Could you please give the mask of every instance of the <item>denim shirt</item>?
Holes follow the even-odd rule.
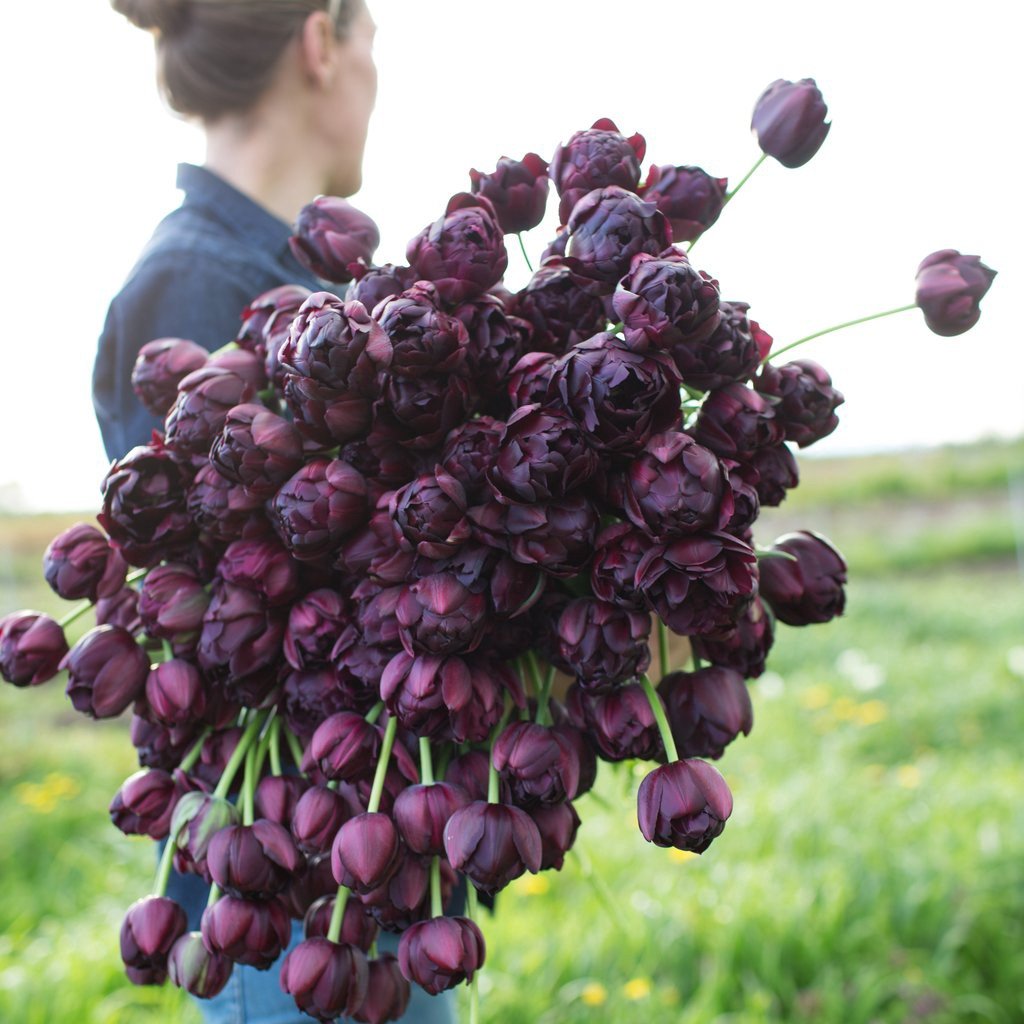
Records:
[[[131,375],[138,352],[148,341],[163,337],[188,338],[212,351],[235,339],[244,307],[260,293],[283,284],[299,284],[314,290],[330,288],[297,263],[288,246],[291,227],[206,168],[181,163],[176,183],[184,193],[183,203],[160,222],[118,295],[112,300],[98,346],[92,381],[94,407],[108,458],[117,459],[134,446],[148,442],[153,429],[162,429],[162,423],[145,410],[131,389]]]

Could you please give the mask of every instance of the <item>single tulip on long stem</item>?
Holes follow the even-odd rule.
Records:
[[[762,366],[781,355],[809,341],[833,332],[863,323],[918,308],[916,304],[911,304],[848,321],[820,330],[788,344],[779,349],[771,351],[761,362]]]

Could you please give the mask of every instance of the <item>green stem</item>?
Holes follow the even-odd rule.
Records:
[[[553,681],[553,674],[546,680],[542,680],[535,653],[531,650],[526,653],[527,664],[536,695],[537,703],[536,723],[547,726],[551,721],[549,713],[550,686]]]
[[[154,884],[153,895],[163,897],[166,891],[173,865],[173,858],[176,847],[176,836],[169,836],[167,842],[160,859]]]
[[[767,158],[767,154],[762,153],[760,157],[734,188],[724,196],[722,210],[731,201]],[[693,248],[701,236],[694,240],[689,245],[686,251],[689,253]]]
[[[222,799],[226,798],[237,771],[246,757],[248,751],[259,732],[265,716],[257,714],[247,726],[230,758],[222,776],[213,794],[215,798]]]
[[[207,903],[207,907],[212,906],[221,897],[221,889],[216,883],[212,883]]]
[[[270,735],[269,755],[271,764],[271,771],[274,776],[278,776],[282,775],[282,769],[280,745],[280,739],[281,719],[276,719],[271,723]]]
[[[479,993],[477,977],[479,972],[475,971],[470,987],[470,1024],[479,1024]],[[476,888],[470,881],[467,885],[467,915],[478,924],[479,907]]]
[[[392,716],[389,720],[386,728],[379,761],[376,770],[368,806],[367,813],[376,813],[380,805],[388,765],[397,729],[397,717]]]
[[[656,616],[659,648],[659,655],[661,674],[662,678],[668,675],[670,670],[670,662],[669,641],[667,628],[661,618]]]
[[[493,732],[489,746],[489,769],[487,802],[495,804],[500,803],[500,782],[498,773],[494,765],[493,752],[496,741],[504,729],[510,716],[513,705],[508,703],[504,712]]]
[[[433,771],[432,756],[430,742],[428,738],[424,737],[420,737],[419,744],[421,767],[421,781],[423,785],[433,785],[435,781]]]
[[[254,797],[255,787],[257,744],[251,744],[245,755],[245,771],[242,794],[243,824],[247,826],[252,824],[254,820]]]
[[[170,643],[168,640],[164,639],[161,643],[162,650],[165,662],[170,661],[174,659],[174,653]]]
[[[916,304],[912,303],[904,306],[858,318],[823,329],[799,339],[777,350],[771,352],[761,361],[761,365],[813,339],[853,326],[918,308]]]
[[[63,617],[58,621],[58,625],[63,629],[80,617],[93,607],[92,602],[85,600],[74,607]]]
[[[653,686],[648,676],[644,674],[642,678],[642,685],[647,697],[659,729],[669,764],[679,760],[678,754],[668,721],[662,703]]]
[[[128,585],[144,578],[150,571],[147,567],[142,569],[139,569],[130,574],[126,577],[125,584]]]
[[[384,704],[382,701],[378,701],[368,713],[365,717],[365,721],[369,724],[374,724],[380,716],[384,708]]]
[[[346,906],[350,891],[344,886],[339,886],[337,891],[326,938],[331,942],[337,943],[339,939]]]
[[[525,262],[531,274],[535,271],[528,255],[523,237],[521,232],[517,232],[517,236],[522,254]]]
[[[303,757],[303,751],[298,739],[287,726],[283,726],[283,731],[296,768],[301,769]]]
[[[700,671],[703,664],[702,660],[693,648],[691,642],[691,653],[694,672]]]
[[[202,733],[200,737],[179,765],[180,770],[187,773],[197,763],[201,756],[202,750],[206,740],[212,732],[212,727],[207,727]]]
[[[443,916],[443,909],[441,883],[440,856],[432,857],[430,881],[431,915],[434,918]],[[468,887],[472,889],[472,883],[468,883]]]

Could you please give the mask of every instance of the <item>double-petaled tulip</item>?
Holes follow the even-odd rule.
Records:
[[[393,815],[399,830],[408,847],[417,854],[435,856],[444,854],[444,828],[453,813],[470,803],[470,797],[461,787],[449,783],[442,782],[429,785],[413,785],[404,790],[395,801]]]
[[[227,800],[200,792],[186,793],[178,802],[172,815],[170,832],[176,845],[175,864],[180,873],[189,872],[197,874],[210,882],[207,859],[211,839],[222,829],[239,823],[241,817],[235,806]]]
[[[399,866],[386,883],[360,897],[366,911],[381,928],[391,932],[398,932],[431,916],[430,880],[431,868],[430,858],[415,855],[406,850],[400,860]],[[445,862],[441,863],[441,881],[442,907],[451,894],[453,874]]]
[[[472,502],[483,498],[489,493],[485,473],[495,458],[504,428],[504,424],[491,416],[483,415],[457,427],[448,434],[442,452],[440,462],[445,471],[461,485],[466,499]]]
[[[423,452],[439,447],[449,432],[466,419],[475,402],[475,394],[468,380],[458,375],[430,375],[412,379],[390,376],[385,383],[380,404],[375,408],[376,426],[381,433],[417,452]]]
[[[298,801],[310,786],[308,780],[299,775],[282,775],[278,776],[267,776],[261,779],[255,790],[254,806],[257,817],[273,821],[290,828]]]
[[[449,762],[445,775],[445,781],[454,785],[465,791],[474,802],[486,800],[489,781],[489,757],[483,750],[469,750],[465,754],[457,755]]]
[[[760,596],[756,596],[739,617],[734,630],[719,638],[695,638],[691,641],[695,653],[714,664],[734,669],[747,679],[759,677],[764,671],[768,654],[772,646],[774,637],[771,618],[766,612]]]
[[[189,654],[194,648],[211,598],[194,568],[184,563],[168,562],[151,570],[145,578],[139,592],[138,613],[143,626],[150,638],[168,641],[176,653]]]
[[[457,479],[439,468],[435,473],[421,475],[393,493],[388,504],[388,510],[400,542],[427,558],[441,559],[453,554],[466,537],[467,529],[464,520],[466,505],[465,491]]]
[[[277,900],[258,901],[223,895],[203,912],[201,923],[201,931],[204,944],[211,953],[223,955],[234,962],[263,970],[270,969],[291,940],[291,919],[283,904]]]
[[[113,596],[124,584],[127,569],[124,560],[99,530],[87,523],[78,523],[63,532],[51,541],[43,555],[43,572],[47,582],[57,595],[66,600],[87,599],[94,603],[99,598]]]
[[[783,428],[785,440],[797,443],[802,449],[832,433],[839,422],[834,410],[845,401],[843,395],[832,387],[831,378],[825,369],[812,360],[804,359],[790,362],[777,366],[771,363],[765,365],[755,383],[758,392],[776,399],[773,409],[776,422]]]
[[[329,853],[334,839],[342,825],[353,816],[355,808],[342,794],[324,786],[312,786],[297,800],[290,827],[299,849],[310,856],[321,856]]]
[[[725,204],[728,178],[714,178],[698,166],[655,165],[651,167],[646,181],[640,191],[643,198],[656,203],[660,211],[669,219],[674,242],[693,241],[716,222]]]
[[[571,802],[563,803],[536,807],[531,810],[531,816],[541,836],[542,847],[541,870],[562,870],[565,855],[573,846],[581,821]]]
[[[928,328],[940,336],[949,337],[960,335],[974,326],[980,317],[979,303],[993,282],[996,272],[982,263],[979,257],[960,254],[957,250],[948,249],[929,254],[917,269],[915,303],[922,311]]]
[[[646,151],[646,141],[639,133],[627,138],[622,135],[612,120],[601,117],[590,129],[576,132],[566,144],[559,145],[552,159],[548,172],[560,197],[559,216],[561,224],[567,222],[576,203],[590,191],[608,186],[618,186],[625,190],[635,191],[639,183],[642,161]]]
[[[697,441],[721,457],[746,458],[759,449],[777,444],[783,440],[782,425],[776,421],[773,406],[755,390],[741,383],[730,383],[708,394],[702,403],[693,432]]]
[[[588,693],[577,684],[569,689],[568,710],[579,727],[584,730],[602,758],[614,762],[630,759],[649,760],[661,758],[665,752],[656,721],[646,694],[640,684],[630,684],[606,693]]]
[[[805,79],[795,82],[779,79],[770,84],[756,102],[750,128],[755,134],[761,150],[788,168],[795,168],[806,164],[819,150],[830,128],[830,123],[826,123],[827,108],[822,95],[813,79]]]
[[[534,873],[540,870],[542,849],[539,831],[527,813],[519,808],[509,805],[475,801],[451,815],[445,830],[444,843],[448,859],[454,869],[466,875],[479,890],[489,894],[495,893],[528,870]]]
[[[129,909],[121,925],[120,948],[127,975],[135,985],[160,985],[166,979],[168,956],[177,940],[187,931],[187,916],[180,905],[167,897],[149,896],[135,902]]]
[[[249,382],[230,370],[216,366],[205,366],[187,375],[180,383],[176,399],[167,414],[165,422],[165,441],[168,449],[179,461],[186,462],[193,460],[204,462],[212,442],[222,429],[228,412],[237,405],[252,401],[256,391]]]
[[[492,759],[494,767],[509,786],[513,799],[518,806],[528,807],[560,803],[574,798],[577,794],[580,770],[579,757],[574,744],[558,730],[526,721],[511,722],[497,738],[493,746]]]
[[[94,718],[108,718],[117,716],[143,694],[150,667],[149,659],[144,650],[126,630],[115,626],[99,626],[87,632],[63,658],[59,667],[68,671],[67,695],[75,709]]]
[[[349,301],[357,301],[363,304],[366,309],[372,313],[381,302],[404,291],[415,283],[418,276],[413,268],[389,263],[369,268],[359,268],[354,281],[350,286],[347,294]]]
[[[381,303],[374,312],[393,349],[389,372],[403,378],[463,372],[468,352],[469,336],[462,321],[443,312],[437,288],[428,282],[418,282],[407,290]]]
[[[399,630],[399,637],[406,652],[411,655],[422,654],[446,655],[471,652],[479,646],[488,624],[488,604],[486,594],[475,591],[461,582],[453,571],[444,571],[425,576],[403,587],[395,609]]]
[[[321,722],[312,735],[306,756],[327,779],[350,782],[373,777],[382,741],[379,729],[354,712],[344,711],[332,715]]]
[[[375,812],[360,814],[344,823],[335,837],[331,851],[332,870],[337,882],[359,893],[364,893],[383,885],[400,866],[402,855],[401,839],[393,820],[386,813]]]
[[[485,293],[454,307],[453,314],[466,328],[468,339],[466,366],[474,387],[493,413],[507,409],[506,384],[511,367],[515,365],[525,350],[533,347],[531,339],[533,327],[528,321],[509,314],[501,300],[493,294]]]
[[[398,957],[401,970],[406,979],[419,985],[433,996],[448,990],[465,981],[471,981],[476,971],[483,965],[485,957],[485,943],[481,932],[473,921],[464,917],[440,917],[416,923],[404,932],[399,940]]]
[[[174,985],[201,999],[210,999],[217,995],[225,988],[233,970],[233,962],[223,955],[211,952],[206,948],[200,932],[187,932],[176,941],[169,954],[167,964],[168,976]]]
[[[264,513],[264,501],[250,494],[240,485],[233,484],[208,464],[199,469],[189,486],[186,496],[187,512],[202,538],[218,544],[227,544],[236,539],[263,536],[273,531]]]
[[[624,608],[605,601],[587,597],[571,600],[561,613],[554,630],[559,661],[572,671],[583,687],[594,692],[616,686],[637,676],[646,670],[650,662],[648,639],[651,627],[649,614]]]
[[[282,615],[269,607],[261,594],[216,578],[212,588],[212,600],[207,610],[197,648],[199,665],[205,672],[218,676],[225,674],[236,682],[267,668],[280,656],[284,624]]]
[[[342,631],[350,622],[344,600],[337,590],[330,588],[320,588],[306,594],[291,606],[284,638],[283,650],[288,663],[296,670],[310,670],[322,667],[330,663],[331,652]]]
[[[342,198],[322,195],[303,207],[299,214],[295,227],[295,233],[289,240],[291,251],[299,262],[318,277],[336,283],[346,283],[352,280],[354,269],[352,265],[369,265],[380,241],[379,231],[374,221]]]
[[[261,596],[268,606],[277,608],[291,603],[299,591],[299,568],[281,543],[272,537],[249,540],[239,540],[229,545],[222,554],[217,565],[217,576],[227,583],[250,590]]]
[[[748,303],[720,301],[719,306],[720,317],[713,332],[699,341],[684,340],[672,345],[671,354],[685,384],[698,390],[708,391],[720,388],[732,382],[749,380],[766,354],[772,340],[756,323],[747,317]]]
[[[593,594],[602,601],[608,602],[630,610],[638,610],[645,607],[643,599],[635,587],[636,568],[650,545],[650,539],[646,533],[633,527],[630,523],[612,523],[603,529],[596,539],[594,560],[591,567],[590,581]]]
[[[145,714],[156,721],[172,728],[188,727],[201,722],[206,714],[207,702],[206,685],[197,667],[191,662],[182,658],[173,658],[152,666],[145,682]]]
[[[225,478],[244,487],[252,494],[261,498],[269,498],[280,485],[303,465],[302,438],[295,426],[258,403],[247,403],[235,407],[229,411],[220,434],[215,438],[210,450],[210,462]]]
[[[551,376],[557,358],[551,353],[539,351],[526,353],[512,369],[506,386],[512,406],[516,408],[533,404],[546,404]]]
[[[40,685],[53,678],[60,669],[61,662],[69,650],[63,629],[51,616],[38,612],[25,610],[11,613],[0,619],[0,674],[7,682],[19,687]]]
[[[346,899],[338,940],[342,943],[354,945],[365,952],[369,950],[378,936],[379,928],[359,899]],[[304,934],[307,939],[315,937],[327,938],[337,898],[337,887],[332,875],[332,893],[319,898],[310,905],[303,919]]]
[[[684,758],[695,757],[721,758],[725,747],[741,733],[748,736],[753,724],[753,708],[743,677],[738,671],[722,666],[711,666],[692,672],[674,672],[664,677],[658,687],[679,755]]]
[[[547,163],[535,153],[528,153],[519,161],[504,156],[499,159],[494,173],[484,174],[472,168],[469,173],[472,193],[482,195],[491,202],[502,230],[506,233],[516,233],[529,230],[539,225],[544,215],[548,192]]]
[[[206,365],[209,353],[206,349],[192,341],[178,338],[160,338],[149,342],[140,349],[131,374],[131,386],[140,403],[155,416],[163,420],[176,398],[179,383],[190,373]]]
[[[234,825],[221,829],[211,839],[207,855],[208,870],[213,881],[229,894],[251,899],[268,900],[282,891],[289,883],[292,877],[304,873],[306,866],[305,860],[287,829],[282,824],[260,818],[249,825]]]
[[[778,619],[793,626],[826,622],[843,613],[845,605],[846,564],[839,552],[822,535],[809,531],[797,531],[778,538],[770,550],[779,554],[762,558],[760,565],[760,593]]]
[[[369,961],[369,977],[367,995],[362,1005],[353,1015],[353,1019],[364,1024],[383,1024],[387,1022],[400,1020],[406,1012],[411,994],[410,984],[402,973],[396,956],[384,952],[380,957]]]
[[[468,670],[462,659],[425,655],[414,656],[404,652],[394,656],[383,671],[380,682],[380,693],[390,713],[396,716],[403,726],[421,735],[437,737],[447,736],[450,726],[448,710],[444,698],[444,687],[465,686],[463,677],[468,676]]]
[[[334,942],[325,938],[306,938],[287,954],[281,967],[280,978],[281,988],[294,999],[297,1006],[304,1013],[322,1022],[332,1022],[342,1016],[351,1016],[362,1004],[368,991],[369,971],[365,953],[352,945]]]
[[[638,823],[644,838],[658,846],[675,848],[701,854],[721,832],[732,811],[732,796],[721,774],[712,766],[703,761],[690,759],[661,765],[644,778],[638,790]]]
[[[187,792],[194,791],[199,787],[182,772],[176,770],[173,775],[159,769],[142,769],[125,780],[109,805],[109,813],[112,821],[119,830],[128,835],[146,835],[155,840],[160,840],[168,837],[172,815],[179,798]]]
[[[628,273],[620,280],[612,297],[613,310],[622,322],[626,339],[630,347],[640,351],[648,349],[670,350],[677,346],[687,349],[698,347],[714,332],[719,323],[720,292],[717,282],[692,266],[686,256],[676,250],[660,255],[643,252],[633,257]]]
[[[508,260],[502,232],[493,205],[486,197],[459,192],[449,200],[445,213],[409,242],[406,254],[408,262],[422,278],[433,282],[445,302],[456,304],[486,290],[502,279]]]
[[[305,300],[311,294],[308,288],[298,285],[282,285],[269,290],[254,298],[242,312],[241,317],[242,322],[235,340],[238,346],[264,360],[267,379],[275,384],[276,351],[271,358],[269,347],[276,339],[278,346],[287,336],[291,321]]]
[[[569,348],[603,330],[607,322],[607,315],[602,297],[591,294],[576,283],[567,267],[559,265],[539,267],[525,287],[514,296],[513,313],[532,324],[531,349],[561,355]]]
[[[799,482],[799,473],[798,466],[790,448],[784,442],[758,449],[744,459],[744,463],[752,468],[758,474],[754,484],[760,504],[764,507],[777,507],[784,501],[787,491],[796,487]]]

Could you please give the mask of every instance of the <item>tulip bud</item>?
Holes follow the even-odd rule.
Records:
[[[813,79],[805,79],[795,82],[780,79],[773,82],[757,100],[752,117],[751,127],[763,152],[773,157],[786,167],[795,168],[804,165],[817,153],[829,131],[830,123],[826,123],[827,108],[822,95]]]
[[[640,785],[638,793],[638,823],[644,838],[655,845],[702,853],[723,830],[726,821],[732,812],[732,796],[722,776],[714,767],[700,760],[683,760],[660,766],[646,776]]]
[[[672,237],[676,243],[695,240],[716,222],[725,204],[728,178],[716,179],[698,166],[651,166],[648,178],[640,192],[644,199],[655,202],[658,208],[668,219],[672,229]]]
[[[411,995],[410,984],[402,974],[397,958],[391,954],[385,952],[377,959],[369,960],[369,977],[366,997],[360,1009],[353,1014],[353,1019],[364,1024],[384,1024],[391,1021],[398,1021],[405,1015]]]
[[[322,786],[311,786],[300,798],[296,804],[291,824],[291,830],[299,849],[311,856],[327,854],[341,826],[357,812],[340,793]]]
[[[760,567],[761,576],[760,593],[778,619],[793,626],[826,622],[843,613],[845,605],[846,564],[839,552],[822,536],[810,531],[797,531],[778,538],[770,549],[783,553],[778,556],[761,558]]]
[[[403,791],[394,802],[393,815],[400,833],[409,848],[419,855],[444,855],[444,830],[450,816],[470,802],[469,795],[459,787],[446,783],[437,783],[432,785],[413,785]]]
[[[131,373],[131,386],[140,403],[154,416],[163,419],[176,399],[178,384],[190,373],[203,367],[207,363],[209,351],[192,341],[176,338],[160,338],[147,343],[140,349]]]
[[[534,873],[540,870],[542,849],[539,831],[526,812],[514,806],[476,801],[453,813],[445,829],[444,844],[448,859],[454,869],[465,874],[478,889],[488,894],[495,893],[528,870]]]
[[[380,241],[379,230],[372,219],[341,198],[333,196],[320,196],[300,210],[293,236],[289,240],[291,250],[299,263],[318,277],[336,283],[348,283],[353,277],[354,265],[369,265]]]
[[[301,435],[293,424],[257,403],[243,403],[228,411],[221,433],[213,440],[209,456],[211,464],[226,478],[245,487],[253,495],[265,499],[271,497],[280,485],[303,465],[303,447]]]
[[[766,612],[760,596],[756,596],[740,616],[734,630],[719,638],[693,638],[691,641],[695,654],[717,666],[724,666],[735,670],[746,679],[755,678],[764,673],[767,656],[773,644],[773,630],[771,618]]]
[[[553,804],[570,800],[576,796],[579,780],[580,764],[575,746],[557,730],[525,721],[510,723],[497,738],[493,747],[492,758],[495,769],[510,786],[513,799],[520,807],[531,807],[537,804]]]
[[[547,163],[535,153],[528,153],[520,162],[503,156],[498,161],[496,169],[492,174],[484,174],[474,169],[470,169],[471,193],[482,195],[492,203],[502,231],[506,233],[516,233],[529,230],[539,225],[544,215],[548,190]]]
[[[753,709],[748,690],[739,672],[725,667],[711,666],[691,673],[675,672],[663,678],[658,687],[678,752],[682,758],[697,757],[721,758],[726,746],[740,734],[749,735],[753,722]]]
[[[349,944],[367,952],[376,940],[379,933],[379,927],[358,899],[348,897],[342,916],[342,921],[338,941],[343,944]],[[337,896],[337,887],[334,883],[332,893],[316,900],[309,908],[304,917],[304,933],[306,938],[327,937]]]
[[[111,802],[109,812],[115,826],[127,835],[146,835],[155,840],[162,840],[168,836],[172,814],[179,799],[187,792],[194,792],[199,786],[182,772],[176,770],[173,775],[159,769],[143,769],[126,779]]]
[[[400,837],[393,821],[388,815],[378,812],[361,814],[344,823],[338,832],[331,849],[332,869],[337,882],[357,892],[367,892],[384,884],[399,866],[401,858]]]
[[[802,448],[820,440],[834,431],[839,422],[834,410],[845,401],[843,395],[832,387],[831,378],[824,368],[811,360],[803,359],[777,366],[769,363],[764,366],[755,384],[757,392],[778,399],[773,408],[776,420],[784,432],[785,440],[797,443]]]
[[[605,329],[608,317],[601,296],[591,294],[575,282],[568,267],[560,265],[542,265],[534,273],[527,285],[514,298],[511,312],[533,325],[530,349],[561,355],[570,348]]]
[[[276,900],[260,901],[242,899],[225,894],[203,912],[201,923],[201,932],[205,946],[211,953],[222,955],[237,963],[254,967],[258,970],[268,970],[291,940],[291,920],[283,905]]]
[[[382,739],[380,731],[376,726],[368,723],[361,715],[346,710],[328,717],[316,728],[309,745],[307,755],[327,779],[354,782],[364,779],[372,779],[381,748]]]
[[[7,682],[19,687],[39,685],[53,678],[58,672],[69,650],[63,629],[52,617],[43,613],[25,610],[11,613],[0,619],[0,674]]]
[[[926,324],[934,333],[945,337],[958,336],[973,327],[980,317],[979,303],[990,287],[997,273],[982,263],[979,257],[962,255],[957,250],[945,249],[931,254],[922,261],[917,270],[915,302],[924,314]]]
[[[222,991],[230,978],[233,968],[233,962],[225,956],[207,951],[201,933],[196,931],[184,934],[174,944],[168,958],[168,974],[173,984],[200,999],[211,999]]]
[[[145,578],[139,591],[138,612],[143,627],[151,638],[170,642],[176,654],[187,655],[193,652],[211,599],[196,571],[183,563],[166,563],[151,570]]]
[[[308,789],[310,784],[304,777],[293,775],[267,776],[261,779],[256,788],[254,802],[254,807],[257,817],[267,819],[290,828],[297,803]]]
[[[571,802],[564,803],[538,806],[530,811],[530,815],[538,829],[542,845],[541,870],[562,870],[565,855],[573,846],[581,821]]]
[[[214,882],[227,892],[245,898],[267,900],[281,892],[290,882],[293,876],[303,874],[307,864],[288,831],[281,824],[260,818],[248,826],[229,826],[214,834],[210,842],[207,857],[208,870]]]
[[[197,668],[189,661],[176,658],[152,666],[145,683],[145,695],[146,713],[158,722],[172,728],[186,727],[202,721],[206,710],[206,694],[204,682]]]
[[[68,671],[67,694],[75,709],[94,718],[117,717],[143,693],[149,669],[149,660],[144,650],[126,630],[113,626],[99,626],[86,633],[65,656],[59,667]]]
[[[403,932],[399,941],[398,958],[402,974],[409,980],[419,985],[433,996],[450,989],[464,981],[472,981],[473,975],[484,963],[486,949],[482,934],[474,921],[464,917],[442,917],[416,923]]]
[[[175,842],[177,847],[175,863],[180,873],[193,872],[210,881],[207,860],[210,844],[214,836],[222,829],[240,822],[240,815],[236,807],[227,800],[203,793],[188,793],[179,800],[171,820],[170,834],[176,837]]]
[[[167,957],[176,941],[187,931],[187,917],[181,906],[174,901],[164,897],[149,896],[135,902],[129,909],[121,925],[120,940],[121,955],[129,979],[136,985],[160,985],[165,980],[167,971]]]
[[[46,580],[56,594],[66,600],[87,599],[94,603],[101,597],[109,597],[117,593],[124,584],[127,569],[124,560],[100,531],[87,523],[78,523],[62,533],[49,544],[43,556],[43,569]]]

